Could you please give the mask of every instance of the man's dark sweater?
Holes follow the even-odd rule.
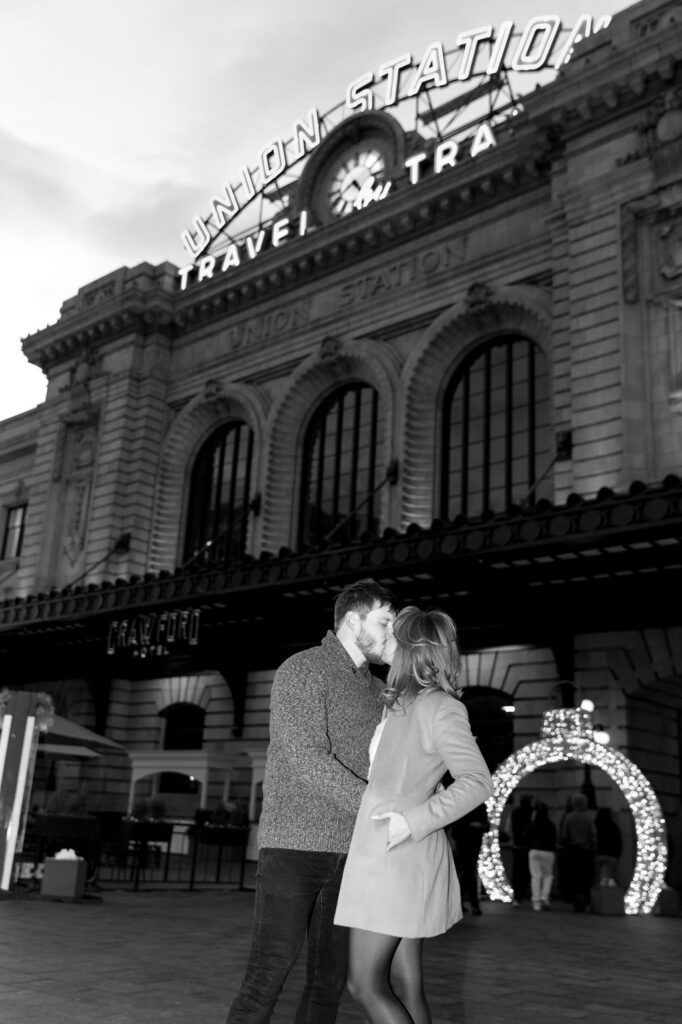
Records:
[[[294,655],[282,664],[275,675],[271,697],[270,742],[267,755],[258,843],[259,847],[342,853],[347,852],[361,798],[365,790],[369,764],[368,748],[383,707],[381,697],[382,683],[371,676],[366,667],[358,669],[334,633],[329,631],[319,646]]]

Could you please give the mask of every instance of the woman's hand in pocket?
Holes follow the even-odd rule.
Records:
[[[389,850],[393,848],[410,837],[411,833],[408,825],[404,817],[399,813],[392,810],[372,815],[372,820],[383,820],[388,819],[388,840],[387,849]]]

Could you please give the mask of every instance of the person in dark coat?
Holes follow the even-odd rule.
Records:
[[[618,861],[622,852],[622,839],[620,831],[612,816],[611,808],[602,808],[597,811],[594,822],[596,833],[596,871],[598,884],[616,884],[616,876]]]
[[[582,793],[573,796],[572,809],[564,818],[560,832],[560,840],[564,853],[567,890],[567,894],[576,911],[582,911],[589,905],[595,867],[596,832],[592,816],[588,811],[586,798]]]
[[[534,800],[531,794],[525,793],[520,796],[520,805],[511,812],[512,848],[512,874],[513,902],[514,906],[519,906],[521,902],[530,896],[530,876],[528,864],[528,848],[525,844],[525,835],[531,819]]]
[[[454,844],[454,856],[463,900],[468,902],[475,917],[481,914],[478,890],[479,886],[477,867],[483,837],[489,830],[489,822],[485,803],[480,805],[453,823],[449,829],[449,834]]]

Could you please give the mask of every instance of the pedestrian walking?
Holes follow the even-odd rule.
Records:
[[[549,817],[548,808],[545,803],[538,802],[534,808],[532,818],[524,837],[528,848],[528,859],[531,889],[531,898],[533,910],[537,911],[549,909],[554,878],[557,829]]]
[[[567,894],[577,912],[584,911],[590,903],[595,866],[596,832],[592,816],[587,809],[587,798],[580,792],[574,796],[572,802],[572,809],[563,820],[560,832],[560,841],[564,854]]]
[[[519,806],[512,810],[510,818],[512,837],[512,873],[513,905],[517,907],[530,896],[530,876],[528,864],[528,848],[526,844],[526,832],[531,820],[534,801],[533,795],[527,793],[521,793]]]

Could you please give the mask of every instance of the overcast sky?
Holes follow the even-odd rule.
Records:
[[[180,265],[189,262],[179,238],[196,213],[206,213],[209,199],[276,136],[290,137],[292,123],[314,106],[322,113],[343,100],[348,82],[407,51],[419,58],[429,43],[438,40],[452,50],[459,32],[512,19],[521,28],[532,14],[557,14],[571,27],[582,13],[610,15],[630,5],[616,0],[591,0],[593,6],[569,0],[481,0],[475,5],[436,0],[249,0],[2,0],[0,7],[0,219],[3,243],[0,252],[0,420],[31,408],[44,399],[45,377],[22,356],[21,339],[58,319],[61,303],[84,285],[120,267],[169,260]]]

